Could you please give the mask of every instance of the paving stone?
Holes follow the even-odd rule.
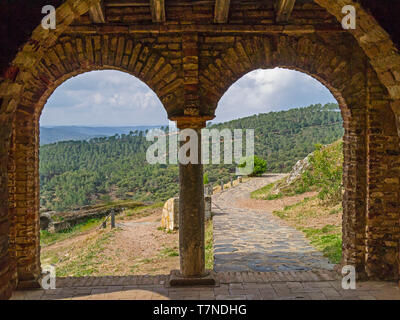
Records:
[[[282,221],[270,213],[259,210],[250,210],[237,207],[235,202],[241,198],[249,198],[251,192],[271,182],[271,178],[265,177],[250,180],[235,187],[226,192],[216,194],[212,197],[214,217],[214,267],[216,271],[254,271],[259,272],[282,271],[306,271],[315,269],[332,270],[334,266],[322,254],[313,247],[301,232],[287,225]],[[225,208],[221,212],[220,208]]]

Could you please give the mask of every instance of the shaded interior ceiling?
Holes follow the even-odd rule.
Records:
[[[46,5],[60,6],[64,0],[1,0],[0,5],[0,14],[2,18],[0,21],[0,75],[4,75],[4,72],[19,50],[29,39],[32,32],[40,23],[43,16],[41,12],[41,8]],[[400,6],[400,1],[396,0],[359,0],[364,7],[377,19],[380,24],[391,36],[398,48],[400,48],[400,24],[399,20]],[[166,0],[167,6],[176,0]],[[277,0],[257,0],[272,2]],[[110,3],[116,0],[106,0],[106,2]],[[297,0],[301,2],[310,1],[312,0]],[[235,4],[241,0],[233,0]]]

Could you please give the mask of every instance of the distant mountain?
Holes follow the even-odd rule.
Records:
[[[158,128],[162,125],[156,125],[154,126],[139,126],[117,127],[96,127],[74,126],[56,126],[52,127],[44,126],[40,128],[40,145],[44,145],[62,141],[71,141],[88,140],[94,138],[103,137],[107,137],[112,136],[116,134],[128,134],[132,131],[135,132],[136,130],[140,131],[144,131],[149,129]]]

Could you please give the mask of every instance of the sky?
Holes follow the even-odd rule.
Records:
[[[116,71],[107,70],[103,71],[94,71],[82,74],[68,80],[56,89],[49,99],[45,106],[40,120],[41,126],[56,126],[65,125],[88,126],[124,126],[147,125],[163,125],[168,123],[166,112],[157,96],[148,86],[138,79],[126,73]],[[248,73],[232,85],[220,100],[214,122],[226,121],[255,114],[307,106],[311,104],[321,103],[336,102],[328,89],[315,79],[303,73],[285,69],[276,68],[267,70],[258,70]]]

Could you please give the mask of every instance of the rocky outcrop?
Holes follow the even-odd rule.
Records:
[[[297,162],[293,167],[291,171],[285,180],[285,184],[288,185],[292,184],[295,181],[300,178],[303,173],[310,167],[310,163],[309,159],[311,155],[310,153],[307,157],[301,160],[297,161]]]

